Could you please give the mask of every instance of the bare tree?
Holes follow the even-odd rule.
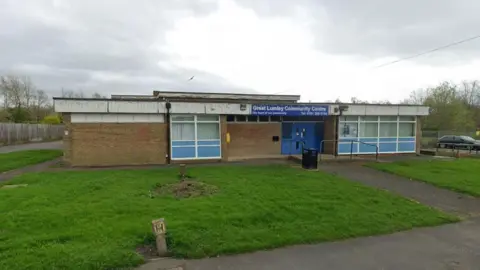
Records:
[[[85,95],[83,91],[81,90],[70,90],[63,88],[61,90],[61,96],[67,98],[85,98]]]
[[[49,106],[49,98],[45,91],[43,90],[38,90],[34,92],[33,101],[31,105],[35,116],[35,119],[37,122],[44,118],[49,112],[48,108]],[[42,111],[46,113],[42,114]]]

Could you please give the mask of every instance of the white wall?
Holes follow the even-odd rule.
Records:
[[[159,113],[166,113],[165,102],[145,101],[132,101],[110,100],[86,100],[64,99],[54,99],[54,108],[56,112],[87,113],[136,113],[140,114]]]
[[[71,113],[71,123],[163,123],[165,120],[164,114],[128,114],[106,113]]]
[[[124,113],[147,114],[161,114],[166,113],[165,101],[151,101],[139,100],[135,101],[115,100],[96,100],[54,99],[54,107],[56,112],[87,113]],[[215,103],[175,102],[171,102],[171,114],[222,114],[249,115],[251,112],[252,104],[244,104],[244,110],[241,109],[242,103]],[[343,112],[343,115],[394,115],[417,116],[424,116],[429,114],[429,108],[424,106],[377,105],[361,104],[348,104],[348,110]],[[339,113],[334,113],[334,109],[339,104],[324,104],[329,106],[329,114],[334,115]]]

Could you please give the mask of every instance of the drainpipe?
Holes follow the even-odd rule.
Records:
[[[165,105],[166,107],[167,112],[166,114],[167,132],[167,164],[171,164],[171,140],[170,115],[171,103],[167,100]]]

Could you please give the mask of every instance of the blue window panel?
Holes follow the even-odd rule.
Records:
[[[415,137],[401,137],[403,138],[398,138],[398,141],[401,142],[413,142],[415,141]]]
[[[374,137],[373,138],[369,137],[371,138],[359,138],[358,140],[362,142],[369,143],[377,143],[378,138]]]
[[[216,157],[220,157],[220,146],[199,146],[198,149],[198,156],[199,158]]]
[[[204,141],[201,140],[197,141],[197,143],[199,146],[219,146],[220,144],[220,140],[214,140]]]
[[[394,138],[380,138],[380,140],[379,138],[380,142],[392,142],[396,143],[397,142],[397,138],[396,137]]]
[[[338,154],[350,154],[352,150],[351,147],[352,147],[351,143],[339,143],[338,146]],[[353,153],[357,153],[358,151],[358,143],[353,143]]]
[[[195,141],[172,141],[172,146],[195,146]]]
[[[403,143],[398,143],[398,151],[401,152],[415,152],[415,143],[413,142],[401,142]]]
[[[195,158],[195,147],[172,147],[172,157],[173,159],[178,158]]]
[[[369,143],[368,145],[366,144],[360,144],[359,147],[359,152],[362,153],[375,153],[376,151],[376,143],[372,144]]]
[[[339,138],[339,142],[346,142],[350,143],[352,141],[356,141],[359,139],[355,137],[342,137],[344,138]]]
[[[397,143],[396,142],[394,143],[380,143],[379,146],[379,152],[396,152]]]

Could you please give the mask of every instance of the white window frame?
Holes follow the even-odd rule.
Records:
[[[356,116],[357,120],[350,119],[346,120],[342,120],[341,115],[339,118],[339,128],[345,123],[357,123],[357,137],[350,137],[358,140],[361,138],[371,138],[369,137],[360,137],[361,131],[361,123],[377,123],[378,131],[378,135],[376,139],[377,146],[380,146],[380,138],[396,138],[394,137],[380,137],[380,123],[397,123],[397,131],[396,140],[391,142],[381,142],[384,143],[396,143],[396,151],[386,152],[378,152],[381,153],[415,153],[418,142],[417,141],[417,117],[414,115],[412,120],[400,120],[402,116],[395,116],[397,120],[381,120],[381,116],[373,116],[377,118],[376,121],[372,120],[362,120],[362,117],[370,117],[368,116]],[[414,124],[414,137],[413,135],[414,141],[415,151],[398,151],[398,144],[404,142],[412,142],[410,141],[400,141],[399,138],[413,138],[411,137],[399,137],[399,128],[401,123],[409,123]],[[358,145],[355,147],[357,151],[353,153],[363,154],[375,154],[375,152],[365,152],[359,153],[359,143],[354,143]],[[338,138],[349,138],[347,137],[340,137]],[[393,117],[391,116],[384,116],[387,117]]]
[[[206,121],[198,120],[198,115],[177,114],[170,115],[169,123],[170,127],[170,160],[199,160],[222,159],[222,138],[221,134],[222,134],[221,126],[220,115],[212,115],[217,117],[217,120],[213,121]],[[193,146],[187,146],[181,145],[177,146],[173,146],[173,141],[193,141],[191,140],[173,140],[172,131],[172,125],[178,123],[194,123],[194,137],[195,157],[179,158],[172,158],[173,148],[189,147]],[[218,124],[219,130],[219,139],[206,139],[198,140],[198,123],[202,124],[203,123],[214,123]],[[219,156],[213,157],[198,157],[198,147],[208,147],[210,146],[219,146],[220,151]],[[172,119],[176,116],[194,116],[193,120],[181,121],[176,120]],[[219,145],[198,145],[198,141],[219,141]],[[203,114],[199,116],[207,115],[211,115],[207,114]]]

